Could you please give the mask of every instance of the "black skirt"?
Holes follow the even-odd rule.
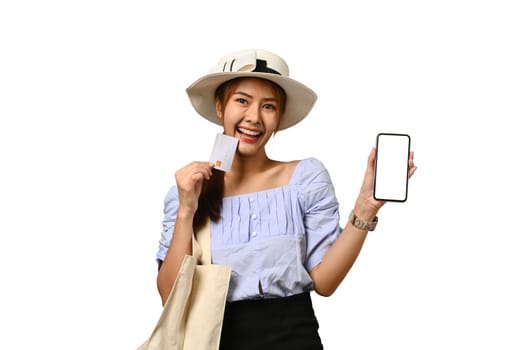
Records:
[[[220,346],[220,350],[263,350],[322,350],[323,348],[318,332],[319,326],[312,307],[310,293],[304,293],[288,297],[271,299],[249,300],[227,303],[226,306]]]

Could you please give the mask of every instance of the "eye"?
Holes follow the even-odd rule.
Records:
[[[249,102],[245,99],[243,98],[237,98],[235,101],[241,104],[246,104]]]
[[[274,111],[278,109],[277,108],[274,104],[265,104],[264,106],[263,104],[263,109],[266,109]]]

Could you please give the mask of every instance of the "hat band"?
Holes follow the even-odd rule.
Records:
[[[251,71],[249,72],[269,73],[273,74],[282,75],[282,74],[275,70],[267,66],[267,61],[265,60],[260,59],[256,59],[256,63],[254,68],[248,71]],[[229,73],[230,72],[241,71],[244,69],[236,70],[235,63],[242,67],[246,67],[243,63],[235,62],[238,61],[237,59],[233,59],[230,63],[229,61],[229,67],[228,66],[228,61],[223,63],[222,68],[218,68],[223,72],[227,72],[229,68]],[[243,62],[243,60],[239,60],[241,62]],[[251,65],[253,68],[253,63]]]
[[[267,61],[265,60],[257,59],[256,62],[256,66],[253,72],[270,73],[274,74],[281,75],[280,73],[275,70],[271,68],[267,67]]]

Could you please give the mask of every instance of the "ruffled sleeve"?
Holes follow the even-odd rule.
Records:
[[[156,256],[158,262],[164,261],[169,247],[171,242],[177,213],[179,204],[178,191],[176,186],[172,186],[165,197],[164,202],[164,217],[162,223],[162,227],[163,227],[159,244],[159,249]]]
[[[309,271],[319,264],[330,247],[342,231],[340,224],[339,205],[329,173],[322,163],[322,162],[314,158],[309,158],[304,160],[299,164],[300,168],[295,174],[293,181],[296,182],[300,189],[300,195],[304,213],[304,221],[306,241],[306,250],[305,267]]]

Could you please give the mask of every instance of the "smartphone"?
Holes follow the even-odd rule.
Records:
[[[375,168],[374,191],[374,199],[382,201],[404,202],[407,200],[408,188],[408,172],[409,168],[408,164],[410,152],[411,137],[407,134],[385,133],[379,133],[376,138],[376,151]]]

